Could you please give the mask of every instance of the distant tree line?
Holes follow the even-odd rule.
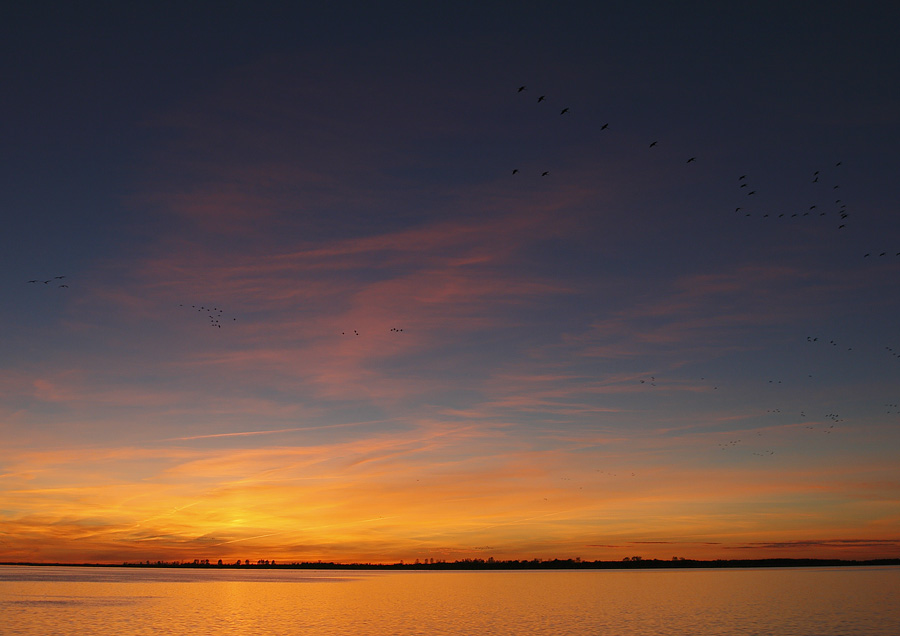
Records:
[[[343,563],[316,561],[290,562],[278,562],[268,559],[224,561],[220,559],[213,563],[208,559],[195,559],[191,561],[152,561],[124,562],[121,566],[136,567],[219,568],[290,569],[368,569],[391,570],[472,570],[567,569],[640,569],[783,567],[846,566],[900,565],[900,559],[893,558],[883,559],[859,560],[795,558],[731,559],[700,560],[674,557],[670,560],[646,559],[639,556],[630,556],[618,561],[584,561],[579,558],[558,559],[504,560],[469,558],[452,561],[428,559],[386,564],[360,563]]]

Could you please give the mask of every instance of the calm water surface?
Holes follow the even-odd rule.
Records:
[[[216,635],[346,635],[359,636],[473,634],[531,636],[576,634],[621,636],[706,635],[834,635],[897,636],[900,632],[900,568],[793,568],[787,569],[419,572],[266,570],[190,570],[0,566],[0,634],[36,636],[146,635],[179,636]]]

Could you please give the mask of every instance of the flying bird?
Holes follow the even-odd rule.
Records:
[[[649,145],[650,149],[651,148],[657,145],[658,142],[656,140]]]
[[[601,126],[601,130],[604,130],[608,128],[609,124],[607,123],[605,123],[605,124]]]
[[[560,115],[563,115],[570,111],[568,107],[565,108],[560,111]]]
[[[545,96],[543,95],[539,97],[537,101],[540,103],[541,102],[545,100]]]
[[[520,93],[526,90],[526,86],[522,85],[524,86],[520,86],[517,91],[518,92]]]
[[[696,159],[696,157],[690,157],[686,162],[686,163],[690,163],[695,161]]]
[[[549,175],[549,171],[544,171],[541,176],[545,176]]]
[[[520,171],[517,169],[513,169],[512,172],[513,175],[517,174]]]

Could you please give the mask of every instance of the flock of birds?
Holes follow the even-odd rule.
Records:
[[[38,279],[33,279],[26,281],[26,283],[33,284],[39,284],[49,285],[53,282],[57,288],[67,288],[70,286],[62,282],[63,280],[67,278],[65,275],[58,275],[46,280]]]
[[[835,424],[839,424],[845,421],[838,413],[830,412],[820,416],[822,420],[831,421],[830,425],[823,422],[804,423],[803,428],[807,430],[830,434],[835,431]],[[716,446],[721,450],[733,449],[744,441],[741,437],[720,442]],[[806,342],[812,344],[821,342],[837,348],[839,343],[832,339],[826,342],[824,338],[820,340],[819,336],[806,336]],[[896,413],[900,414],[900,403],[886,403],[886,414]],[[752,452],[752,455],[761,457],[775,455],[775,449]],[[657,381],[655,376],[650,376],[649,379],[639,379],[639,383],[655,387]],[[900,358],[900,352],[896,351],[891,347],[884,347],[884,350],[894,358]],[[765,414],[777,415],[782,413],[781,408],[776,407],[765,410]],[[785,381],[775,378],[767,379],[767,385],[781,385]],[[802,422],[807,417],[806,410],[799,410],[799,418]],[[854,351],[853,347],[847,347],[846,351]],[[756,436],[762,436],[762,431],[757,431]],[[814,374],[807,374],[807,378],[812,378]],[[706,377],[701,377],[700,381],[705,381]],[[713,389],[718,389],[718,386],[713,386]]]
[[[848,206],[838,194],[842,187],[836,176],[844,162],[838,160],[828,172],[820,168],[812,171],[809,177],[809,184],[812,190],[807,208],[799,211],[774,212],[767,209],[761,209],[765,204],[757,203],[759,188],[750,181],[747,174],[742,174],[736,177],[736,189],[745,199],[735,206],[734,211],[746,217],[756,216],[763,219],[792,219],[810,217],[835,219],[838,230],[845,230],[850,216]],[[806,424],[804,428],[829,434],[833,432],[835,423],[844,421],[833,413],[828,413],[821,419],[832,421],[829,425]],[[738,438],[720,442],[718,446],[723,451],[741,444],[742,440]],[[657,381],[654,375],[646,378],[639,379],[639,383],[651,387],[657,387]],[[770,456],[775,454],[774,448],[751,453],[757,456]],[[559,111],[559,117],[571,113],[570,107],[566,106]],[[528,86],[520,85],[516,92],[521,95],[528,91]],[[783,384],[781,379],[769,379],[767,384],[778,385]],[[690,156],[685,161],[686,165],[697,162],[697,156]],[[648,144],[648,150],[659,146],[659,140],[654,140]],[[819,337],[809,336],[806,340],[811,343],[819,343]],[[537,98],[537,103],[544,103],[548,95],[541,94]],[[600,127],[601,132],[609,129],[609,122],[604,122]],[[900,354],[890,347],[884,347],[897,358]],[[766,411],[773,414],[781,413],[780,407]],[[520,168],[512,168],[511,175],[520,174]],[[839,346],[835,340],[829,340],[828,344],[834,347]],[[807,417],[805,411],[800,411],[801,420]],[[550,175],[549,169],[540,174],[544,177]],[[827,204],[821,201],[824,197],[833,202]],[[882,257],[887,255],[886,250],[877,254]],[[873,253],[866,253],[863,257],[870,257]],[[830,188],[825,185],[828,181],[832,182]],[[853,347],[848,347],[846,351],[852,351]],[[719,386],[712,386],[716,391]],[[757,436],[763,435],[758,431]]]
[[[747,174],[736,176],[736,191],[743,197],[734,208],[734,212],[747,217],[756,217],[766,219],[805,218],[823,218],[836,217],[838,230],[845,230],[850,215],[847,204],[838,195],[841,186],[836,177],[843,163],[839,161],[826,173],[822,168],[812,171],[809,178],[809,185],[816,190],[806,209],[797,211],[774,212],[767,209],[760,209],[759,197],[760,187],[752,183]],[[189,309],[204,316],[210,328],[221,329],[223,324],[237,321],[233,316],[229,322],[224,314],[224,310],[216,306],[178,304],[182,308]],[[845,421],[835,413],[827,413],[821,419],[832,423],[811,423],[803,425],[806,429],[820,431],[827,434],[833,433],[835,424]],[[69,288],[64,274],[45,279],[38,278],[25,281],[29,284]],[[747,441],[742,437],[719,442],[718,447],[725,452]],[[640,384],[656,388],[658,382],[655,375],[639,379]],[[755,456],[770,456],[776,454],[774,449],[753,451]],[[341,331],[342,336],[351,335],[357,338],[362,334],[356,329]],[[806,337],[807,343],[825,343],[824,339],[811,335]],[[558,116],[571,116],[571,107],[565,106],[559,110]],[[897,403],[887,403],[888,413],[895,412],[900,409]],[[698,156],[686,156],[684,164],[695,164],[698,160]],[[893,357],[900,357],[900,352],[890,347],[884,347]],[[660,140],[652,140],[647,147],[650,151],[659,146]],[[521,95],[527,94],[528,86],[520,85],[516,92]],[[771,408],[765,412],[774,415],[783,413],[780,408]],[[547,102],[547,95],[538,95],[536,102],[540,104]],[[552,172],[548,169],[540,171],[540,177],[548,177]],[[769,379],[768,384],[777,385],[782,383],[782,379]],[[601,131],[609,130],[610,122],[604,122],[600,127]],[[618,474],[597,469],[599,473],[613,477]],[[404,328],[392,327],[390,333],[402,333]],[[833,347],[839,347],[838,343],[833,339],[826,342]],[[877,252],[878,258],[888,256],[888,251]],[[511,172],[514,176],[520,174],[520,168],[512,168]],[[805,410],[800,410],[800,420],[807,418]],[[862,257],[867,258],[873,256],[876,252],[867,252]],[[821,201],[829,192],[828,203]],[[763,432],[757,431],[756,436],[761,437]],[[847,347],[846,351],[853,351],[853,347]],[[719,386],[715,385],[713,389],[718,390]],[[900,250],[895,255],[900,256]]]
[[[850,215],[847,205],[841,198],[835,198],[833,204],[831,212],[827,211],[823,202],[813,199],[807,209],[802,211],[784,212],[772,212],[767,209],[761,212],[757,211],[756,215],[761,218],[776,218],[780,219],[789,218],[820,217],[837,216],[837,229],[844,229],[848,226],[846,222]],[[747,175],[741,175],[738,179],[738,189],[748,188],[745,196],[752,196],[758,192],[755,188],[751,189],[747,180]],[[754,211],[739,205],[734,208],[736,213],[742,213],[746,217],[754,216]],[[811,184],[820,184],[820,176],[824,177],[822,170],[815,170],[812,174]],[[833,192],[840,189],[840,184],[834,184],[830,191]],[[819,190],[814,196],[821,198],[826,196]],[[835,170],[843,164],[839,160],[834,166]]]
[[[190,305],[190,308],[196,310],[196,312],[203,314],[205,312],[208,319],[208,326],[221,329],[224,310],[217,307],[208,307],[204,306]],[[187,307],[183,304],[179,304],[178,307]],[[236,318],[232,317],[232,322],[236,321]]]
[[[835,198],[833,202],[827,204],[817,200],[825,197],[827,192],[831,192],[834,197],[841,186],[833,177],[831,188],[823,192],[820,186],[808,208],[801,211],[787,211],[755,210],[750,207],[749,202],[740,203],[734,208],[735,213],[742,213],[744,217],[757,217],[765,219],[792,219],[808,217],[837,217],[837,229],[842,230],[846,228],[850,213],[847,205],[842,198]],[[747,181],[749,175],[743,174],[737,177],[738,189],[747,197],[753,197],[759,191]],[[820,167],[810,173],[809,183],[814,185],[823,183],[827,176]],[[872,256],[883,257],[891,255],[889,250],[865,252],[862,257],[867,258]],[[515,92],[522,94],[529,90],[526,85],[520,85]],[[648,150],[659,146],[659,140],[654,140],[648,144]],[[568,106],[560,110],[559,115],[562,116],[572,112]],[[697,161],[697,156],[689,156],[684,163],[689,164]],[[605,122],[600,127],[601,132],[609,129],[610,122]],[[537,104],[546,101],[547,95],[540,95],[537,99]],[[832,169],[838,169],[843,165],[843,161],[837,161]],[[551,174],[550,170],[543,170],[540,176],[545,177]],[[513,168],[511,172],[514,176],[520,173],[520,168]],[[896,251],[895,256],[900,257],[900,251]],[[830,205],[831,211],[825,208]]]

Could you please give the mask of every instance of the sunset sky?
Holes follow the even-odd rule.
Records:
[[[900,47],[895,33],[900,11],[874,3],[793,3],[527,3],[307,3],[174,3],[10,4],[0,16],[3,91],[0,208],[0,561],[110,562],[207,558],[391,562],[403,559],[620,558],[899,557],[900,545]]]

